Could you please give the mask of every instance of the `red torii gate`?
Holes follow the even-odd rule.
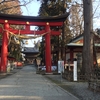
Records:
[[[12,15],[4,14],[0,14],[0,24],[3,24],[3,28],[0,28],[0,32],[3,32],[2,44],[1,55],[1,62],[0,71],[2,72],[6,72],[7,60],[8,51],[8,47],[6,46],[8,46],[9,32],[13,32],[14,34],[18,34],[19,32],[19,30],[14,29],[10,28],[10,25],[24,25],[25,27],[25,29],[24,30],[20,30],[20,34],[34,34],[34,33],[38,35],[48,32],[49,33],[45,34],[45,44],[46,42],[45,51],[45,56],[46,68],[46,72],[49,73],[51,72],[51,49],[50,36],[53,35],[60,35],[60,32],[58,31],[54,31],[49,28],[52,26],[62,26],[64,21],[65,21],[69,14],[70,13],[66,13],[66,14],[60,16],[48,17],[41,17],[25,16],[20,16]],[[38,31],[34,31],[30,30],[30,26],[44,26],[45,28],[44,30]]]

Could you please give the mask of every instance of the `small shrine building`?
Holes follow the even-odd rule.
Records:
[[[80,61],[82,64],[82,57],[83,43],[83,34],[80,35],[70,41],[66,46],[66,61],[70,60],[71,62],[72,63],[73,63],[73,59],[76,58],[77,59],[79,57],[81,61]],[[98,37],[94,35],[95,42],[95,46],[97,59],[97,62],[100,66],[100,43],[98,43],[99,39],[97,38]]]

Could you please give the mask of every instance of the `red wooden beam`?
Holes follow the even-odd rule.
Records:
[[[51,35],[60,35],[61,33],[62,32],[56,31],[51,31]]]
[[[45,30],[40,31],[36,31],[26,30],[19,30],[9,29],[9,31],[15,34],[28,34],[39,35],[45,33]]]
[[[0,27],[0,34],[3,30],[2,27],[1,29]]]
[[[34,31],[33,29],[33,31],[28,29],[24,30],[17,30],[9,28],[9,32],[11,32],[15,34],[19,34],[20,31],[20,34],[27,34],[40,35],[46,33],[45,30],[38,31]],[[61,33],[62,32],[56,31],[51,31],[51,35],[60,35]],[[4,31],[2,30],[4,29],[0,28],[0,32]]]
[[[63,24],[63,22],[50,22],[49,25],[52,26],[62,26]]]
[[[47,22],[36,22],[22,21],[12,20],[8,20],[0,19],[0,23],[3,24],[4,24],[6,20],[9,24],[18,25],[26,25],[29,24],[27,25],[40,26],[45,26]],[[63,22],[48,22],[50,26],[62,26]]]
[[[18,31],[20,30],[10,30],[10,32],[13,32],[15,34],[20,34],[18,33],[22,34],[26,34],[39,35],[46,33],[45,30],[38,31],[34,31],[24,30]],[[51,35],[59,35],[62,34],[58,31],[51,31]]]
[[[0,24],[4,24],[5,22],[5,20],[4,19],[0,19]]]
[[[27,25],[28,23],[28,25],[41,26],[45,26],[46,24],[46,22],[34,22],[22,21],[12,20],[8,20],[0,19],[0,23],[4,24],[6,20],[9,24],[18,25]]]

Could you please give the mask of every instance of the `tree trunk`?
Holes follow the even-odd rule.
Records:
[[[83,56],[82,69],[82,73],[85,74],[88,79],[90,78],[88,77],[92,74],[93,62],[93,30],[92,15],[92,0],[83,0],[83,4],[84,18],[84,32],[83,36],[84,40],[83,47],[83,53],[82,58]]]
[[[66,23],[63,24],[62,35],[62,43],[61,47],[62,53],[61,55],[63,56],[61,57],[64,62],[66,57],[65,54],[65,29]]]

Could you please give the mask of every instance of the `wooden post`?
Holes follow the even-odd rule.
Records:
[[[73,62],[74,57],[73,59],[74,56],[74,53],[72,47],[70,50],[70,58],[72,64]]]
[[[7,31],[9,28],[9,24],[7,22],[9,21],[5,20],[4,27],[4,31],[3,35],[2,44],[1,57],[1,72],[4,72],[4,74],[7,70],[7,62],[8,48],[8,35],[9,35]]]

